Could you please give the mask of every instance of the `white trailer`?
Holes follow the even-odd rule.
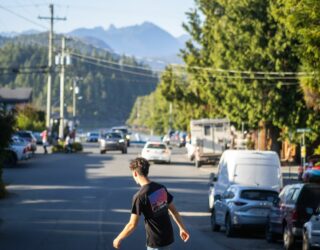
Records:
[[[191,145],[190,150],[194,150],[193,155],[196,167],[200,167],[204,163],[217,162],[225,149],[227,149],[230,143],[231,136],[230,127],[230,123],[229,119],[226,118],[222,119],[209,119],[191,120],[190,124],[191,140]]]

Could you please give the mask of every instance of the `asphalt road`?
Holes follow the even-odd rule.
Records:
[[[75,154],[51,154],[45,155],[38,153],[35,158],[21,164],[14,168],[4,170],[4,179],[8,187],[9,197],[0,201],[0,250],[105,250],[112,249],[112,241],[129,219],[132,195],[139,189],[131,177],[128,167],[128,162],[139,154],[141,149],[129,147],[128,154],[124,155],[119,152],[112,152],[100,156],[97,144],[86,144],[84,152]],[[208,179],[210,172],[214,171],[213,167],[207,166],[197,169],[187,161],[183,150],[174,149],[174,153],[171,165],[159,164],[152,164],[150,171],[150,178],[167,186],[168,190],[174,195],[174,201],[184,220],[190,232],[191,236],[189,243],[183,243],[179,238],[177,229],[175,226],[175,242],[172,249],[216,250],[225,249],[247,250],[252,249],[282,249],[281,242],[274,244],[268,244],[263,237],[263,233],[250,231],[241,233],[238,237],[230,239],[225,237],[223,230],[217,233],[211,232],[207,202]],[[140,218],[138,229],[128,238],[123,243],[121,249],[140,250],[145,248],[145,236],[143,218]]]

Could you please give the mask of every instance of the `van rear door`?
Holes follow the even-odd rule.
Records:
[[[281,179],[280,170],[278,166],[272,165],[260,164],[258,161],[255,165],[251,162],[246,164],[240,163],[235,166],[235,171],[233,180],[235,184],[254,186],[259,186],[270,187],[278,191],[280,190],[281,186]]]

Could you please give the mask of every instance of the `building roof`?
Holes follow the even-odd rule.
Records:
[[[0,103],[10,104],[27,103],[31,101],[32,97],[32,88],[17,88],[13,89],[7,88],[0,88]]]

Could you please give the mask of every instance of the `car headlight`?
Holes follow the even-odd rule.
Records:
[[[120,139],[119,142],[120,143],[124,143],[124,139]]]
[[[126,135],[126,139],[129,140],[130,140],[130,135]]]

